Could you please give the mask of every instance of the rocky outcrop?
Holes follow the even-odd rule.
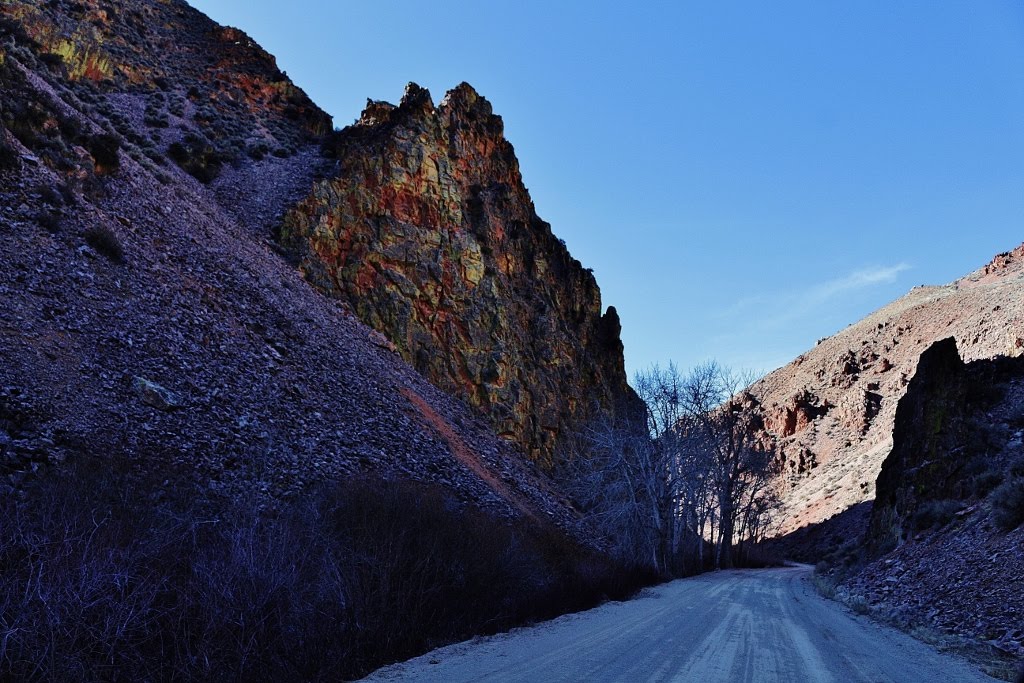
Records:
[[[906,295],[818,344],[788,365],[767,375],[750,388],[765,410],[765,429],[760,441],[774,448],[786,464],[781,482],[784,506],[780,534],[827,519],[875,497],[875,482],[882,463],[891,450],[896,407],[915,374],[919,357],[935,342],[951,336],[966,361],[1021,355],[1024,346],[1024,246],[996,257],[990,264],[946,286],[916,287]]]
[[[40,2],[33,0],[6,0],[0,4],[0,35],[17,36],[12,57],[26,64],[34,56],[42,64],[35,74],[74,94],[76,100],[68,103],[81,110],[90,110],[109,132],[136,145],[139,160],[157,174],[168,155],[205,182],[216,176],[225,163],[272,154],[286,158],[332,129],[331,119],[277,67],[276,60],[239,29],[219,26],[182,0],[88,0]],[[19,111],[18,118],[25,120],[28,114]]]
[[[917,507],[926,500],[948,499],[962,479],[956,475],[967,461],[952,454],[962,449],[967,431],[966,417],[974,407],[966,372],[953,338],[948,338],[935,343],[922,354],[915,374],[897,408],[893,436],[893,449],[883,463],[876,484],[876,495],[869,527],[871,546],[876,549],[895,547],[911,531],[908,522]]]
[[[866,534],[848,533],[843,541],[855,546],[850,554],[866,560],[841,573],[840,592],[905,627],[952,633],[986,643],[986,648],[1012,658],[1024,655],[1024,635],[1019,618],[1024,608],[1024,525],[1002,523],[1000,513],[1019,499],[1011,494],[1024,488],[1024,460],[1021,448],[1024,430],[1024,358],[1001,358],[963,363],[952,337],[935,343],[923,353],[914,376],[896,410],[892,449],[882,464]]]
[[[321,163],[320,139],[312,135],[329,121],[275,67],[272,59],[239,32],[219,26],[178,0],[11,2],[0,3],[0,229],[4,262],[0,277],[0,497],[30,488],[32,480],[69,461],[100,469],[126,463],[143,472],[169,472],[219,496],[259,496],[270,503],[299,496],[321,483],[360,475],[420,480],[450,490],[455,498],[505,516],[523,516],[583,533],[574,512],[514,445],[502,440],[473,411],[427,382],[345,307],[312,289],[269,245],[269,228],[296,193],[306,196]],[[189,136],[205,137],[218,156],[256,142],[274,146],[271,154],[239,154],[207,185],[195,181],[185,164],[171,163],[168,147]],[[76,45],[69,57],[53,48],[61,39]],[[97,55],[83,72],[75,55]]]
[[[299,255],[305,276],[320,289],[347,302],[362,320],[388,337],[400,354],[440,387],[466,400],[487,416],[499,434],[521,443],[537,461],[550,462],[561,435],[577,430],[596,413],[632,409],[636,400],[626,383],[618,315],[612,306],[604,312],[594,276],[572,257],[537,214],[520,175],[517,159],[490,104],[467,84],[459,85],[436,107],[427,91],[410,83],[399,105],[370,101],[358,122],[339,133],[333,143],[339,166],[333,178],[323,181],[286,217],[280,236],[285,245]]]
[[[868,532],[868,546],[877,554],[897,546],[932,520],[921,513],[927,508],[944,505],[949,509],[966,506],[969,501],[988,492],[979,484],[991,476],[1000,477],[1010,455],[999,456],[1011,436],[1011,427],[1020,417],[1020,405],[1005,405],[1009,382],[1024,378],[1024,358],[1003,358],[964,364],[959,355],[954,339],[948,338],[935,343],[922,354],[917,370],[897,408],[893,436],[893,447],[883,463],[876,484],[876,495]],[[1012,413],[1005,425],[992,418],[993,411],[1001,408]]]

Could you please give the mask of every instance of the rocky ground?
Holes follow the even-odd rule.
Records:
[[[1024,658],[1024,538],[1024,527],[1009,534],[995,529],[991,521],[968,510],[962,520],[955,521],[946,529],[910,542],[867,566],[840,586],[840,596],[848,601],[861,599],[881,617],[909,627],[924,627],[981,641],[1014,656]]]
[[[97,467],[113,466],[112,457],[177,469],[208,488],[228,492],[258,489],[273,497],[298,495],[313,482],[364,472],[390,477],[410,477],[444,484],[464,499],[508,515],[529,514],[574,529],[576,516],[515,447],[503,441],[465,405],[439,391],[394,353],[389,343],[356,319],[345,304],[321,296],[274,248],[270,229],[292,197],[307,191],[327,162],[319,154],[319,142],[297,133],[286,140],[293,150],[258,158],[247,155],[220,162],[212,179],[189,161],[171,160],[173,142],[204,129],[193,106],[153,132],[140,111],[159,89],[151,83],[121,85],[118,76],[96,83],[69,79],[68,65],[48,67],[39,59],[45,51],[17,32],[8,34],[3,54],[4,99],[32,109],[25,126],[10,118],[0,130],[5,158],[0,167],[0,237],[4,244],[4,267],[0,269],[0,417],[0,483],[8,493],[38,472],[69,458],[93,458]],[[172,13],[169,21],[198,22],[188,35],[220,35],[216,26],[181,3],[153,4],[152,11]],[[248,121],[265,132],[287,128],[291,114],[269,108]],[[204,48],[224,51],[220,65],[238,63],[241,42],[216,39]],[[104,164],[93,140],[116,139],[114,158]],[[199,87],[221,72],[187,71]],[[170,51],[161,67],[171,77],[177,53]],[[95,24],[116,33],[114,19],[105,15]],[[17,17],[28,5],[14,3],[3,8]],[[74,11],[57,2],[51,12]]]
[[[766,414],[764,440],[782,453],[785,461],[785,490],[780,535],[828,518],[875,497],[875,480],[891,447],[896,407],[914,373],[921,353],[936,340],[953,336],[965,362],[1003,355],[1016,356],[1024,352],[1024,245],[995,258],[990,264],[948,285],[913,288],[911,292],[831,337],[819,341],[817,346],[750,387]]]

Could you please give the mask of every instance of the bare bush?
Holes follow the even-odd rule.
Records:
[[[124,263],[124,249],[119,239],[114,231],[106,226],[94,226],[89,228],[84,232],[83,237],[88,245],[111,261],[119,264]]]
[[[299,499],[268,508],[264,499],[225,500],[188,486],[169,492],[110,459],[89,457],[63,475],[49,476],[25,496],[0,500],[0,680],[335,680],[360,676],[382,663],[414,655],[439,644],[591,606],[606,597],[623,598],[651,576],[624,570],[596,552],[579,546],[560,532],[521,521],[498,519],[454,498],[444,489],[403,481],[355,480],[322,486]],[[149,479],[162,482],[167,475],[154,473]]]

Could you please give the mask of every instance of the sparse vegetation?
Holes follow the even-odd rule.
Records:
[[[921,531],[941,528],[948,524],[963,507],[961,503],[953,500],[927,500],[920,505],[911,518],[911,526],[916,531]]]
[[[124,262],[124,254],[122,245],[116,234],[109,227],[103,226],[95,226],[85,230],[84,237],[86,243],[96,251],[106,257],[113,262],[120,264]]]
[[[60,230],[61,215],[56,211],[50,210],[43,210],[38,213],[36,217],[37,224],[53,234]]]
[[[54,207],[61,207],[65,202],[64,198],[58,190],[49,185],[41,185],[38,189],[38,193],[40,198],[44,203]]]
[[[19,166],[19,161],[17,153],[14,148],[3,139],[4,129],[0,125],[0,171],[17,169]]]
[[[972,486],[974,495],[980,498],[985,496],[1003,481],[1004,477],[1000,472],[992,470],[981,473],[975,476],[972,482]]]
[[[1019,458],[1012,463],[1009,470],[1010,476],[1018,478],[1024,478],[1024,458]]]
[[[87,458],[63,474],[53,473],[36,483],[31,499],[7,495],[0,500],[0,639],[0,669],[17,680],[79,680],[95,677],[114,680],[336,680],[357,677],[385,662],[407,657],[439,644],[591,606],[606,597],[622,599],[650,575],[619,568],[595,552],[580,547],[559,532],[493,516],[456,499],[440,487],[402,481],[356,480],[327,484],[293,501],[266,508],[266,500],[215,498],[188,484],[168,491],[162,474],[136,475],[116,459]]]
[[[249,146],[246,150],[247,155],[254,160],[258,161],[263,159],[269,151],[268,145],[264,143],[257,143]]]
[[[869,603],[861,596],[853,596],[848,600],[847,604],[856,614],[863,615],[867,615],[871,613],[871,609]]]
[[[818,593],[829,599],[835,599],[836,591],[835,583],[825,575],[816,571],[813,576],[812,579],[813,584]]]
[[[1005,531],[1012,531],[1024,522],[1024,477],[1014,476],[994,490],[993,498],[994,517],[997,525]]]
[[[90,137],[88,141],[88,149],[94,160],[97,166],[107,171],[113,171],[120,167],[119,151],[120,147],[120,140],[116,135],[110,134],[101,134]]]
[[[182,141],[171,144],[168,149],[168,156],[184,170],[201,182],[208,183],[215,179],[220,172],[224,160],[221,156],[206,139],[194,134],[189,134]]]

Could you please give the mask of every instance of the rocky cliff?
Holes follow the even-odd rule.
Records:
[[[603,312],[598,287],[591,273],[572,257],[537,214],[520,175],[517,159],[490,104],[465,83],[454,89],[436,107],[427,91],[410,83],[399,105],[370,101],[359,120],[331,141],[338,169],[287,215],[280,235],[284,244],[299,255],[305,276],[322,291],[348,302],[360,319],[384,334],[405,358],[440,387],[468,401],[486,415],[498,433],[523,445],[535,460],[549,464],[561,436],[579,429],[596,414],[635,409],[636,399],[626,383],[618,316],[612,306]]]
[[[985,484],[1009,465],[1006,461],[1012,454],[1002,452],[1021,416],[1013,413],[1001,421],[991,419],[992,411],[1004,408],[1017,411],[1016,401],[1006,401],[1010,391],[1007,384],[1024,377],[1024,358],[1003,358],[964,364],[951,337],[935,343],[922,354],[915,375],[898,405],[895,418],[892,449],[884,461],[876,482],[876,493],[868,533],[869,545],[876,554],[892,548],[913,536],[928,519],[923,513],[939,504],[951,509],[987,491]]]
[[[194,136],[185,143],[185,156],[207,157],[213,175],[219,165],[237,158],[273,153],[283,157],[291,155],[304,143],[331,130],[331,118],[322,111],[277,67],[276,60],[239,29],[220,26],[182,1],[52,0],[47,2],[5,0],[0,9],[7,30],[25,37],[21,44],[37,54],[48,72],[84,98],[83,104],[106,118],[159,165],[152,150],[177,139],[174,135],[183,125]],[[93,96],[96,92],[114,96],[121,107],[115,112],[114,104]],[[196,164],[203,159],[182,160]]]
[[[278,70],[273,59],[238,30],[221,27],[179,0],[11,2],[0,3],[0,237],[4,246],[0,282],[0,487],[7,492],[66,460],[85,460],[100,468],[128,460],[140,467],[171,467],[206,490],[289,498],[320,482],[363,474],[417,479],[442,485],[466,500],[505,514],[575,526],[575,515],[513,445],[497,438],[487,423],[422,378],[344,307],[313,289],[278,254],[270,232],[294,197],[307,195],[321,166],[322,135],[330,119]]]
[[[839,590],[902,625],[952,633],[987,642],[987,647],[1018,657],[1024,653],[1024,634],[1019,619],[1024,607],[1024,525],[1024,358],[1000,358],[963,363],[952,337],[933,344],[923,353],[914,375],[896,410],[892,448],[882,464],[867,533],[848,536],[843,542],[854,541],[846,556],[857,556],[866,548],[866,562],[848,569]]]
[[[965,361],[1019,355],[1024,351],[1024,246],[996,257],[990,264],[946,286],[916,287],[908,294],[818,344],[786,366],[771,373],[751,387],[766,416],[762,440],[776,448],[785,462],[782,534],[821,521],[875,498],[875,482],[883,461],[891,449],[896,406],[914,376],[920,356],[935,342],[952,336]]]

